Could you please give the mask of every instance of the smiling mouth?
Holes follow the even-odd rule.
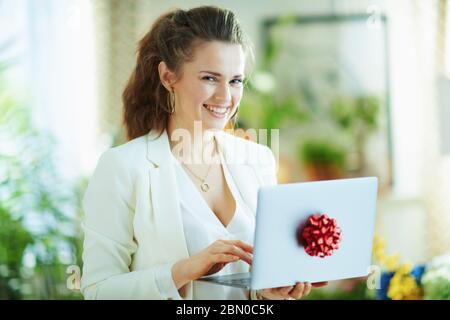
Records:
[[[231,107],[214,106],[205,104],[203,104],[203,107],[209,111],[214,117],[218,118],[222,118],[226,117],[229,113],[231,109]]]

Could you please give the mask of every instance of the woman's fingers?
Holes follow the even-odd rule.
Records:
[[[228,242],[234,245],[239,247],[245,251],[251,253],[253,253],[253,247],[250,245],[242,241],[238,240],[229,240]]]
[[[302,296],[307,296],[310,292],[312,287],[311,283],[307,282],[306,282],[304,286],[304,290]]]
[[[311,283],[305,282],[297,282],[295,286],[289,286],[266,289],[260,291],[265,295],[267,292],[269,299],[294,299],[296,300],[308,295],[310,293],[313,286]]]
[[[295,299],[299,299],[309,294],[311,290],[312,287],[310,283],[307,282],[303,283],[301,282],[297,282],[294,288],[289,294],[290,297]]]
[[[301,298],[309,294],[311,290],[312,286],[310,283],[297,282],[296,285],[292,286],[279,287],[275,288],[265,289],[261,291],[265,297],[267,297],[270,299],[281,299],[296,300]]]
[[[232,255],[237,257],[242,260],[251,265],[253,257],[251,253],[252,251],[252,247],[244,242],[237,240],[218,240],[210,247],[209,253],[213,255],[223,254]]]
[[[288,298],[290,297],[290,293],[294,288],[294,286],[288,286],[284,287],[274,288],[275,294],[279,295],[282,298]]]
[[[303,283],[301,282],[297,282],[295,286],[290,286],[275,288],[272,289],[272,293],[279,297],[283,298],[298,299],[309,294],[311,290],[312,286],[311,284],[307,282]]]
[[[237,256],[241,259],[247,263],[251,265],[252,263],[252,258],[253,258],[251,254],[234,245],[230,244],[229,244],[225,246],[225,251],[228,254],[232,254]]]
[[[216,263],[226,263],[233,262],[239,260],[239,257],[235,255],[229,254],[215,254],[217,255],[213,255],[213,262]]]
[[[289,296],[295,299],[298,299],[302,297],[305,289],[305,285],[303,283],[299,282],[297,282],[293,290],[289,293]]]
[[[265,289],[262,291],[265,293],[265,297],[268,297],[268,299],[273,300],[283,300],[288,298],[289,296],[288,294],[290,287],[279,287],[275,288],[271,288]]]

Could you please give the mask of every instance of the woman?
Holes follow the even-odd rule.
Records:
[[[194,281],[204,275],[248,272],[252,259],[252,245],[256,206],[256,195],[259,187],[276,183],[274,158],[269,148],[226,134],[223,130],[229,120],[235,118],[243,91],[245,59],[250,49],[233,14],[229,11],[213,7],[200,7],[188,11],[176,10],[160,17],[140,42],[136,67],[123,94],[124,110],[124,122],[130,142],[103,153],[91,179],[83,201],[85,216],[83,226],[85,233],[83,260],[82,294],[88,299],[285,299],[299,298],[309,293],[311,286],[308,282],[289,287],[264,289],[257,292]]]

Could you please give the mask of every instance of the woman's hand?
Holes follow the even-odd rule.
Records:
[[[252,257],[253,247],[239,240],[217,240],[205,249],[187,259],[176,262],[172,268],[172,276],[177,289],[179,289],[189,282],[197,279],[203,276],[210,275],[218,272],[225,267],[228,263],[242,260],[251,265],[253,256]]]
[[[314,287],[321,287],[327,284],[329,282],[321,282],[312,284],[307,282],[303,283],[299,282],[294,286],[290,286],[275,288],[273,288],[258,290],[257,295],[263,299],[274,300],[297,300],[309,294],[313,286]]]

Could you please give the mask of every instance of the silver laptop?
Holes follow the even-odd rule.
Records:
[[[198,280],[217,284],[256,290],[260,289],[294,285],[297,282],[308,282],[312,283],[358,277],[367,276],[371,265],[372,245],[376,208],[378,181],[376,177],[358,178],[287,184],[265,187],[261,188],[258,192],[258,198],[252,267],[250,273],[244,273],[203,277]],[[332,255],[322,258],[307,254],[304,247],[298,243],[296,235],[298,226],[306,221],[309,216],[316,213],[327,214],[330,218],[334,218],[342,231],[342,235],[339,247]]]

